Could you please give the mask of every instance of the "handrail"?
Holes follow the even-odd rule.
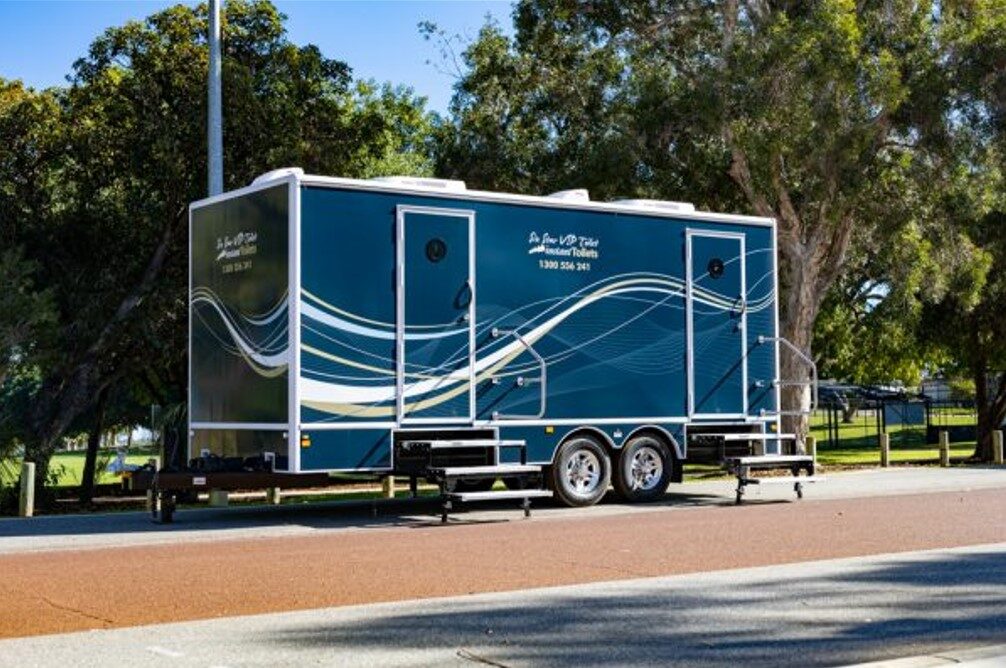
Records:
[[[539,419],[545,416],[547,401],[547,364],[545,360],[523,336],[516,330],[504,330],[497,328],[492,328],[491,334],[493,338],[510,335],[514,336],[534,358],[540,367],[540,375],[536,378],[525,378],[519,375],[516,382],[518,387],[522,387],[525,383],[540,383],[540,389],[539,410],[537,414],[529,415],[493,413],[493,419]]]
[[[810,382],[789,380],[784,381],[778,378],[775,382],[776,386],[787,385],[810,385],[812,392],[810,413],[816,411],[818,406],[818,374],[816,364],[812,358],[794,344],[784,337],[774,337],[758,336],[758,343],[775,342],[782,344],[797,356],[802,361],[809,366],[811,374],[811,378]],[[796,412],[791,411],[783,412],[780,407],[779,415],[793,414],[798,415],[809,414],[802,411]]]

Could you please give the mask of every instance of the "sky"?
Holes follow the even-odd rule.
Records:
[[[297,45],[315,43],[327,57],[344,60],[352,67],[355,77],[411,86],[417,94],[427,97],[429,109],[445,113],[450,100],[453,77],[442,64],[438,46],[423,39],[416,25],[421,21],[434,21],[449,34],[473,38],[489,14],[509,32],[511,4],[504,0],[374,0],[366,1],[274,0],[274,4],[287,16],[288,38]],[[18,79],[35,88],[63,85],[74,61],[85,54],[91,41],[106,28],[134,19],[141,19],[176,2],[157,0],[0,0],[0,78]]]

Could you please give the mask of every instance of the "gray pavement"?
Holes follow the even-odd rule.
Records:
[[[831,666],[920,655],[973,657],[977,665],[1006,665],[1006,656],[973,648],[1006,643],[1006,543],[992,545],[524,591],[283,613],[0,641],[0,666],[272,666],[339,665],[355,666],[470,665],[523,666],[527,665],[796,666]],[[939,663],[903,663],[893,665],[939,665]]]
[[[0,554],[33,551],[79,549],[229,539],[297,536],[320,532],[373,530],[382,528],[436,522],[434,502],[402,500],[375,502],[318,502],[272,506],[237,506],[225,509],[203,508],[180,510],[173,525],[152,524],[148,513],[128,512],[0,520]],[[808,486],[803,503],[832,499],[937,492],[964,492],[971,489],[1006,488],[1006,468],[970,468],[902,467],[889,469],[876,469],[828,474],[825,482]],[[630,505],[610,500],[591,508],[571,509],[548,503],[535,502],[535,520],[583,518],[634,512],[666,512],[733,503],[734,482],[721,480],[671,485],[665,500],[656,504]],[[512,504],[499,503],[478,505],[456,516],[473,521],[504,521],[521,517]],[[793,490],[787,485],[749,486],[745,503],[794,502]]]

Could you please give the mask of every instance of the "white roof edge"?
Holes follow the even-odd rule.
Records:
[[[385,181],[356,179],[305,174],[297,168],[292,168],[286,175],[276,177],[271,181],[251,184],[242,188],[192,202],[189,208],[195,208],[274,185],[285,177],[289,181],[297,181],[305,185],[311,185],[386,192],[400,192],[461,199],[532,205],[553,208],[600,211],[671,218],[689,219],[710,222],[749,224],[775,227],[776,221],[772,218],[739,214],[696,211],[672,211],[656,209],[643,209],[613,202],[605,202],[550,198],[546,196],[524,195],[475,190],[452,191],[441,188],[418,185],[403,185]]]
[[[260,175],[251,182],[252,185],[283,179],[292,176],[297,178],[301,178],[305,175],[303,169],[299,167],[285,167],[271,170]]]
[[[304,173],[298,168],[291,168],[286,173],[277,175],[267,180],[255,179],[251,184],[216,195],[208,196],[189,203],[189,209],[198,208],[261,190],[301,181]]]
[[[644,209],[611,202],[563,200],[542,196],[524,195],[475,190],[467,190],[459,192],[444,191],[443,189],[418,186],[401,186],[385,182],[305,174],[300,180],[303,184],[310,185],[390,192],[404,192],[472,200],[520,203],[547,207],[602,211],[662,217],[690,219],[714,222],[752,224],[775,227],[775,218],[738,214],[697,211],[668,211],[656,209]]]

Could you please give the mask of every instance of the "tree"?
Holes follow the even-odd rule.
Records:
[[[462,54],[466,70],[456,86],[453,123],[440,132],[438,169],[492,187],[514,187],[535,192],[557,187],[592,186],[604,196],[614,193],[688,200],[707,207],[775,217],[779,229],[782,334],[799,347],[810,351],[814,324],[826,295],[839,276],[862,226],[898,228],[904,222],[886,215],[877,202],[886,171],[899,164],[912,121],[913,91],[927,81],[937,60],[932,38],[940,16],[931,3],[826,1],[810,3],[772,3],[759,0],[576,3],[569,0],[527,0],[514,11],[515,37],[511,41],[490,24]],[[782,374],[786,379],[807,377],[795,356],[783,355]],[[791,408],[807,400],[800,388],[786,388],[783,401]]]
[[[75,63],[70,88],[52,93],[56,137],[62,139],[61,150],[41,162],[53,171],[58,205],[35,217],[19,212],[13,219],[27,257],[37,261],[37,283],[51,288],[58,316],[53,337],[40,359],[41,384],[32,403],[27,456],[36,461],[42,483],[48,460],[62,435],[113,383],[132,381],[163,406],[184,400],[186,384],[187,258],[187,204],[205,195],[206,7],[178,6],[106,31],[93,42],[87,55]],[[240,187],[268,169],[294,164],[311,171],[364,177],[404,168],[421,174],[429,167],[423,152],[430,119],[410,90],[353,81],[347,64],[324,57],[315,46],[296,46],[286,39],[282,16],[269,2],[228,1],[223,22],[226,187]]]
[[[0,387],[16,367],[30,364],[35,343],[55,321],[51,290],[38,288],[37,276],[40,268],[37,263],[25,258],[20,229],[26,219],[45,214],[52,208],[52,197],[47,192],[55,172],[60,140],[56,125],[58,117],[57,101],[54,95],[27,90],[18,82],[7,82],[0,78],[0,144],[6,148],[0,154],[0,283],[4,288],[0,295]]]

